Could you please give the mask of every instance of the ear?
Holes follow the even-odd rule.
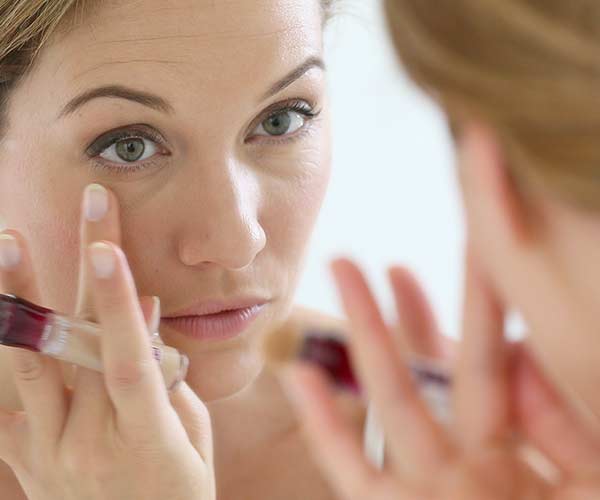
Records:
[[[513,250],[529,241],[531,233],[526,204],[509,171],[506,157],[499,140],[492,129],[481,123],[471,121],[462,126],[456,138],[459,163],[459,174],[466,214],[469,239],[476,252],[483,252],[482,257]]]

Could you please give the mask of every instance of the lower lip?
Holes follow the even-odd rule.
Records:
[[[210,315],[169,318],[161,318],[161,324],[172,328],[189,337],[199,340],[224,340],[236,337],[242,333],[257,317],[264,307],[264,304],[244,309],[239,309]]]

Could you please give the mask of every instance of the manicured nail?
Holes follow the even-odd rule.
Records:
[[[0,267],[7,269],[12,268],[19,264],[21,257],[21,252],[17,241],[15,237],[9,234],[0,234]]]
[[[105,243],[101,242],[96,242],[90,245],[91,259],[93,267],[97,277],[103,279],[109,278],[114,272],[116,263],[115,260],[115,255],[113,249]]]
[[[90,221],[99,221],[105,216],[108,210],[108,195],[106,189],[102,186],[98,184],[91,184],[86,187],[84,198],[84,211],[86,219]]]
[[[156,341],[162,342],[158,329],[160,325],[161,311],[160,304],[160,300],[158,296],[153,296],[153,307],[152,314],[150,322],[150,329],[153,340],[158,340]]]

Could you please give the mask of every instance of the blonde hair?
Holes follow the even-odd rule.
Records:
[[[11,91],[27,73],[33,65],[37,56],[47,41],[72,14],[81,11],[77,7],[83,8],[84,0],[0,0],[0,132],[6,127],[6,105]]]
[[[542,182],[556,193],[583,207],[600,209],[600,2],[593,0],[385,0],[388,23],[400,58],[411,77],[438,100],[448,113],[451,123],[456,124],[463,117],[477,117],[495,128],[508,156],[508,167],[518,185],[526,187],[529,182]]]

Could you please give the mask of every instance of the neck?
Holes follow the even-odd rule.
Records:
[[[233,454],[241,455],[245,452],[252,454],[257,450],[276,445],[297,429],[297,424],[290,406],[275,377],[264,369],[255,382],[240,392],[228,398],[212,402],[207,405],[211,414],[215,444],[215,449],[219,451],[222,456]]]

